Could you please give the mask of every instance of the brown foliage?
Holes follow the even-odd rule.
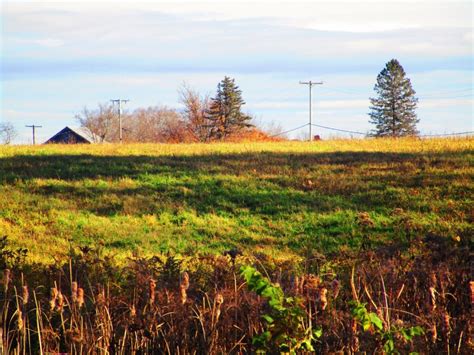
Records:
[[[96,353],[99,348],[116,354],[141,353],[252,353],[251,340],[264,327],[261,315],[268,311],[263,299],[248,291],[238,272],[238,267],[257,259],[259,268],[282,287],[285,294],[299,298],[314,327],[323,329],[323,335],[314,345],[319,353],[342,351],[365,351],[369,353],[381,353],[384,340],[372,332],[364,332],[351,315],[349,302],[353,300],[366,304],[367,309],[381,317],[385,330],[418,325],[424,328],[426,334],[410,342],[395,338],[396,347],[402,353],[413,351],[424,353],[468,353],[472,350],[469,335],[471,296],[467,248],[458,247],[448,251],[435,243],[418,240],[403,254],[400,248],[352,253],[331,259],[330,269],[317,275],[304,270],[320,269],[324,259],[307,259],[301,271],[299,264],[282,264],[262,256],[236,256],[235,260],[225,256],[194,256],[185,272],[181,263],[172,257],[134,258],[124,267],[117,267],[107,258],[90,249],[71,255],[71,261],[65,265],[50,268],[16,266],[4,273],[4,287],[0,295],[2,305],[3,351],[36,352],[41,348],[43,352]],[[32,287],[27,290],[25,279]]]

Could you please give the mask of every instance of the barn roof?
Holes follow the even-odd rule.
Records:
[[[68,128],[72,131],[79,135],[83,138],[87,140],[91,143],[99,142],[101,141],[99,136],[90,131],[88,128],[84,127],[71,127],[67,126],[66,128]]]
[[[88,143],[96,143],[101,141],[100,137],[95,134],[88,129],[89,128],[81,127],[71,127],[67,126],[61,130],[45,142],[46,143],[56,142],[61,140],[61,137],[64,133],[69,131],[78,136],[84,140]]]

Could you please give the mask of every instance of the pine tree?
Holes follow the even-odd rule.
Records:
[[[377,77],[377,82],[374,88],[379,97],[375,98],[370,98],[371,104],[369,116],[371,117],[370,123],[375,124],[376,128],[372,135],[380,137],[386,136],[397,137],[418,135],[416,125],[419,121],[415,112],[416,107],[418,100],[415,96],[415,92],[412,87],[410,79],[406,78],[404,69],[396,59],[391,59]]]
[[[206,113],[206,119],[208,120],[210,128],[210,139],[214,139],[223,140],[227,137],[245,128],[253,127],[253,125],[249,123],[251,117],[241,112],[241,106],[245,104],[244,100],[242,98],[241,91],[235,83],[235,80],[226,76],[218,85],[215,98],[211,99],[210,106]]]

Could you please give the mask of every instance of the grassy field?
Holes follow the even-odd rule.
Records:
[[[292,142],[265,143],[169,145],[13,146],[0,147],[0,236],[6,235],[12,245],[28,248],[28,261],[47,264],[66,257],[70,246],[102,245],[120,261],[133,254],[145,256],[170,252],[174,254],[191,255],[221,252],[236,247],[246,254],[262,253],[277,259],[296,260],[317,253],[328,255],[346,250],[368,249],[385,245],[402,249],[408,246],[413,238],[432,234],[467,244],[472,231],[473,165],[474,139],[335,140],[310,143]]]

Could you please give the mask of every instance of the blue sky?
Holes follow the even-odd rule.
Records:
[[[44,127],[38,130],[38,141],[44,141],[65,125],[76,125],[74,117],[85,106],[92,108],[112,98],[129,98],[128,109],[147,106],[162,105],[179,108],[177,90],[183,82],[204,93],[214,94],[217,83],[226,75],[233,77],[242,90],[246,109],[264,125],[273,123],[287,129],[303,125],[308,121],[308,94],[306,86],[299,85],[300,80],[321,80],[325,83],[314,88],[313,94],[314,122],[323,125],[358,131],[370,130],[367,112],[376,77],[387,61],[395,57],[401,62],[419,97],[418,116],[422,133],[443,133],[473,130],[473,35],[472,2],[438,1],[345,1],[277,2],[273,1],[245,2],[151,1],[131,2],[109,1],[53,1],[2,1],[1,16],[2,29],[1,72],[1,121],[11,121],[20,133],[16,143],[30,143],[31,131],[23,126],[33,123]],[[334,132],[316,129],[316,133],[325,138],[333,136]],[[306,133],[297,131],[292,136],[301,137]]]

